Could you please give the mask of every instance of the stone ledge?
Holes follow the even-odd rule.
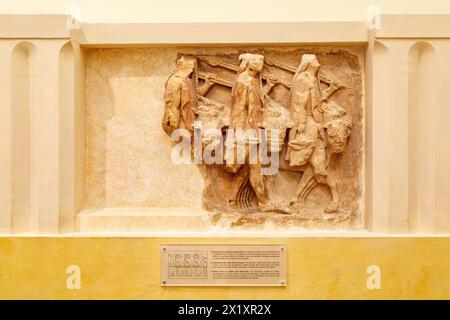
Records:
[[[280,214],[271,215],[266,213],[248,214],[231,213],[219,214],[198,209],[176,208],[107,208],[103,209],[88,209],[77,215],[77,228],[80,235],[87,234],[110,234],[121,235],[129,233],[138,234],[167,233],[181,234],[190,233],[201,234],[205,233],[209,234],[230,232],[231,233],[252,234],[260,236],[273,235],[277,233],[288,234],[300,234],[305,231],[307,226],[313,226],[316,233],[323,235],[330,224],[318,215],[306,215],[294,214],[290,215]],[[340,214],[336,214],[329,218],[337,219],[343,224],[338,224],[330,233],[336,232],[341,235],[356,231],[367,232],[363,229],[341,229],[347,227],[349,216]],[[247,223],[256,218],[260,223],[254,225]]]
[[[98,210],[87,210],[80,213],[77,217],[77,225],[80,232],[131,232],[179,231],[183,232],[190,231],[207,231],[209,223],[208,213],[200,209],[196,210],[187,210],[182,208],[107,208]]]
[[[212,44],[230,45],[257,44],[302,44],[333,43],[364,44],[368,42],[367,28],[364,21],[308,22],[235,22],[213,23],[130,23],[118,24],[82,23],[82,32],[77,34],[79,43],[86,46],[99,47],[169,45],[182,45],[193,44],[197,45]]]

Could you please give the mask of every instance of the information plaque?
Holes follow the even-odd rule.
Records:
[[[161,245],[161,286],[286,286],[286,246],[282,245],[170,245]]]

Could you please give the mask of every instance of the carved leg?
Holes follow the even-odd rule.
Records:
[[[263,177],[261,173],[261,165],[259,164],[249,164],[250,171],[249,175],[250,181],[250,183],[258,199],[259,205],[261,210],[261,207],[265,208],[266,205],[267,207],[267,196],[265,190],[263,179]]]
[[[334,178],[331,174],[328,174],[326,178],[326,183],[329,187],[331,191],[332,197],[332,203],[326,208],[324,209],[325,213],[333,213],[337,211],[338,211],[339,207],[340,198],[338,190],[337,184]]]
[[[340,199],[338,188],[336,181],[333,176],[333,175],[328,172],[324,175],[320,174],[316,174],[314,178],[317,183],[319,183],[327,185],[330,189],[332,197],[332,201],[330,205],[324,209],[325,214],[326,213],[333,213],[337,211],[338,211],[339,207]]]
[[[326,167],[331,168],[334,166],[334,165],[337,159],[338,154],[334,153],[333,152],[330,156],[328,166]]]
[[[302,205],[304,205],[307,197],[312,190],[316,187],[318,183],[317,182],[315,179],[311,179],[308,184],[302,192],[299,198],[299,203]]]
[[[337,185],[335,180],[331,174],[329,174],[329,169],[327,168],[327,160],[326,151],[324,147],[323,141],[319,139],[317,142],[315,150],[311,158],[311,164],[314,170],[315,175],[315,179],[318,183],[322,183],[327,185],[330,189],[332,196],[332,203],[327,207],[324,210],[325,213],[333,213],[339,210],[339,195]],[[331,157],[330,155],[330,160],[328,166],[334,164],[336,157]]]
[[[310,182],[314,177],[314,173],[312,167],[308,166],[303,173],[302,177],[301,178],[296,192],[294,196],[291,200],[291,205],[293,205],[297,204],[301,195]]]
[[[245,183],[246,178],[248,177],[249,171],[247,167],[248,166],[243,166],[239,171],[234,177],[231,190],[230,193],[229,199],[229,203],[232,205],[237,205],[237,201],[238,193],[243,183]]]

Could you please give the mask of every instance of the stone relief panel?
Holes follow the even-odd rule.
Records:
[[[362,61],[363,53],[361,48],[297,47],[275,47],[257,48],[242,48],[97,49],[89,50],[87,63],[88,149],[87,166],[89,207],[164,207],[201,208],[208,210],[211,223],[227,227],[256,227],[264,225],[291,226],[311,228],[362,228],[363,95]]]

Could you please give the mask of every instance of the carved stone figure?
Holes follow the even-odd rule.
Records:
[[[188,57],[182,56],[177,62],[174,70],[166,82],[164,99],[165,103],[164,115],[162,122],[162,127],[167,134],[171,135],[173,131],[180,128],[184,128],[193,132],[193,124],[196,118],[195,112],[198,102],[198,95],[203,96],[213,84],[208,78],[203,87],[198,90],[198,80],[195,74],[197,65],[195,57]],[[194,73],[194,79],[190,78]]]
[[[291,89],[291,101],[295,126],[289,131],[289,139],[286,160],[288,160],[290,166],[298,166],[307,165],[299,184],[298,188],[291,203],[296,204],[301,196],[307,189],[308,185],[313,177],[317,182],[327,184],[331,190],[332,198],[332,203],[323,210],[327,213],[337,212],[340,199],[336,182],[333,176],[329,174],[328,165],[330,152],[327,152],[327,138],[325,132],[325,126],[323,114],[322,97],[319,85],[318,73],[320,65],[315,55],[311,54],[304,54],[294,77]]]
[[[261,55],[247,53],[240,55],[239,59],[241,63],[236,80],[232,89],[232,107],[230,128],[235,129],[245,130],[252,129],[256,133],[258,128],[258,124],[262,121],[263,95],[260,74],[264,65],[264,57]],[[248,167],[249,181],[258,199],[258,206],[261,211],[267,211],[269,205],[265,189],[260,162],[252,163],[248,160],[249,144],[258,144],[259,137],[250,137],[245,143],[245,160]],[[227,159],[226,169],[234,173],[238,172],[241,166],[234,157],[233,159]],[[235,180],[241,182],[239,178]]]

